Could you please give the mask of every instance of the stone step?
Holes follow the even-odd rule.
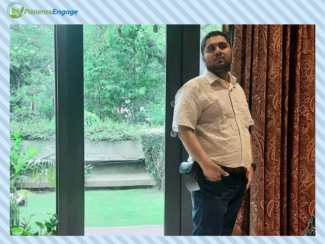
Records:
[[[151,177],[149,173],[137,173],[133,174],[118,174],[112,175],[114,174],[106,175],[94,176],[86,180],[85,187],[89,188],[98,187],[121,187],[144,186],[155,186],[155,182]],[[47,182],[44,178],[40,183],[34,179],[28,179],[22,183],[24,184],[17,183],[17,188],[31,189],[42,188],[54,188]]]
[[[109,163],[105,163],[95,164],[93,167],[92,177],[88,178],[85,183],[85,187],[89,188],[96,187],[121,187],[144,186],[156,186],[154,181],[149,173],[145,171],[143,162],[117,162],[113,163],[111,162]],[[29,178],[24,181],[21,186],[18,182],[17,187],[20,188],[32,189],[39,188],[54,188],[48,182],[46,178],[41,179],[40,183],[34,179]]]
[[[103,141],[97,142],[85,141],[85,162],[98,162],[121,161],[143,161],[145,157],[140,141],[119,141],[115,142]],[[33,159],[38,161],[43,160],[55,161],[56,155],[55,141],[23,141],[23,147],[26,148],[31,145],[33,145],[33,147],[41,149],[41,152],[34,157]]]
[[[85,187],[115,187],[150,186],[154,186],[155,183],[150,174],[145,170],[144,155],[140,141],[107,142],[95,142],[85,141],[85,163],[93,166],[93,176],[85,181]],[[33,160],[42,163],[55,162],[55,141],[24,141],[23,145],[26,147],[30,145],[41,149],[41,152],[34,157]],[[46,178],[42,178],[40,184],[33,179],[27,179],[22,185],[23,188],[54,188],[49,185]],[[18,186],[20,188],[19,183]]]
[[[115,174],[105,175],[95,176],[86,180],[85,187],[111,187],[142,186],[154,186],[155,184],[154,180],[150,177],[150,174],[143,172],[145,173],[125,174]]]
[[[86,180],[86,187],[112,187],[135,186],[154,186],[155,183],[150,174],[145,170],[145,166],[144,162],[109,162],[107,163],[103,163],[93,164],[93,172],[94,176]]]

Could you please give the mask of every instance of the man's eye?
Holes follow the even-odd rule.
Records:
[[[221,49],[224,49],[228,46],[224,44],[220,44],[222,45],[219,45],[220,50]]]

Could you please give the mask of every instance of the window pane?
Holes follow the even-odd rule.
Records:
[[[34,222],[40,222],[44,224],[45,220],[49,220],[56,212],[55,189],[55,117],[54,105],[55,91],[54,58],[54,25],[10,25],[10,121],[11,125],[10,132],[11,145],[10,158],[10,227],[21,225],[32,217],[29,222],[32,232],[41,230]]]
[[[87,168],[85,185],[86,189],[85,198],[85,235],[163,235],[164,201],[164,141],[165,101],[165,26],[161,25],[84,25],[85,107],[85,163]]]

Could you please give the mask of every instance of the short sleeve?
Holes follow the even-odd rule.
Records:
[[[195,86],[191,84],[186,83],[177,93],[175,97],[175,103],[172,128],[174,132],[178,132],[178,126],[181,125],[187,126],[195,130],[198,120],[201,115],[202,110],[201,105],[199,94],[199,89]]]

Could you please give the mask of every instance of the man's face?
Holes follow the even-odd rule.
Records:
[[[232,58],[232,49],[231,49],[229,44],[224,37],[219,35],[220,36],[214,36],[207,39],[206,44],[204,50],[204,56],[202,56],[202,59],[205,63],[208,70],[214,73],[224,72],[228,72],[231,64]]]

